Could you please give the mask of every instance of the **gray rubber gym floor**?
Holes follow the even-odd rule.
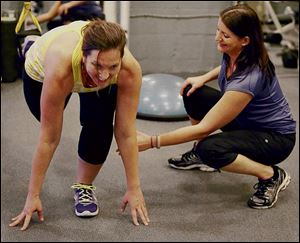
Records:
[[[254,191],[253,186],[257,181],[254,177],[223,172],[219,173],[174,170],[168,167],[167,160],[170,156],[178,155],[190,149],[192,143],[163,148],[159,150],[150,150],[140,153],[140,170],[141,184],[151,221],[149,226],[136,226],[132,224],[129,208],[122,214],[118,209],[126,188],[126,182],[123,166],[120,158],[115,151],[116,145],[114,140],[107,161],[95,181],[97,198],[100,202],[100,214],[94,218],[84,219],[76,217],[73,211],[73,196],[71,186],[74,181],[76,169],[76,156],[77,142],[80,129],[79,122],[78,94],[73,95],[65,111],[64,126],[60,144],[49,167],[41,195],[44,211],[45,221],[41,224],[35,215],[29,229],[22,233],[18,227],[9,228],[10,219],[21,212],[26,198],[32,156],[38,137],[39,124],[30,113],[24,101],[21,79],[11,83],[1,83],[1,241],[24,242],[48,241],[52,242],[89,241],[95,242],[108,241],[150,242],[161,241],[176,241],[189,242],[193,241],[212,242],[256,241],[265,242],[299,242],[299,137],[297,133],[297,143],[290,157],[280,165],[291,174],[292,181],[287,189],[279,194],[278,202],[274,208],[263,210],[250,209],[246,203]],[[283,68],[280,60],[276,54],[278,49],[269,54],[275,62],[280,83],[286,95],[297,123],[297,131],[299,131],[299,70]],[[164,122],[137,120],[137,126],[139,130],[153,134],[167,131],[187,125],[189,121],[171,122]]]

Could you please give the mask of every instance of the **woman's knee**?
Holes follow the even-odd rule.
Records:
[[[188,96],[187,97],[187,93],[192,87],[192,85],[188,85],[184,90],[183,95],[183,100],[184,106],[188,115],[192,118],[199,121],[203,119],[203,118],[212,107],[217,103],[221,96],[219,91],[215,89],[205,85],[200,88],[197,89]]]
[[[201,141],[197,144],[196,150],[198,154],[201,158],[202,161],[206,164],[210,164],[214,163],[216,155],[218,152],[215,148],[215,144],[209,139],[205,139]]]
[[[225,146],[225,147],[220,144],[218,144],[214,138],[212,138],[208,137],[208,138],[201,141],[197,144],[196,152],[197,152],[203,162],[204,163],[213,168],[219,169],[233,162],[237,155],[238,154],[234,152]]]
[[[100,124],[87,124],[82,127],[78,145],[78,153],[80,157],[87,162],[93,164],[103,164],[105,161],[108,155],[112,141],[113,135],[113,125],[111,124],[105,126]]]
[[[196,120],[201,120],[202,118],[203,117],[199,117],[199,111],[198,113],[199,107],[197,106],[197,102],[195,96],[195,92],[194,92],[188,96],[187,97],[187,93],[192,87],[193,86],[189,84],[184,90],[183,92],[183,96],[182,96],[185,109],[189,117],[190,117]]]

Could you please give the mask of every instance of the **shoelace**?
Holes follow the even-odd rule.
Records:
[[[78,200],[79,198],[79,203],[84,204],[91,204],[94,199],[92,193],[93,195],[93,191],[97,188],[95,186],[91,185],[85,185],[78,183],[75,184],[70,187],[73,189],[78,189],[80,190]]]
[[[188,151],[190,152],[186,152],[186,153],[182,155],[183,160],[188,161],[194,158],[198,158],[197,157],[193,152],[194,151]]]
[[[182,158],[184,161],[188,161],[194,158],[198,158],[196,154],[194,152],[195,148],[197,144],[196,141],[193,145],[193,148],[189,151],[185,152],[187,153],[182,154]]]
[[[272,186],[273,183],[272,180],[265,180],[263,181],[264,180],[260,181],[253,186],[254,189],[257,190],[255,194],[257,197],[261,197],[265,195],[265,193],[268,189],[269,186]]]

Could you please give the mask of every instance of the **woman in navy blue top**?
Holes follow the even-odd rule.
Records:
[[[180,91],[183,98],[184,104],[192,125],[155,136],[150,136],[144,133],[138,133],[139,150],[142,151],[150,148],[173,145],[197,140],[192,150],[188,151],[179,158],[170,158],[168,162],[171,167],[178,169],[189,169],[198,168],[203,171],[215,171],[220,170],[230,172],[255,176],[258,180],[254,187],[256,191],[247,202],[251,208],[270,208],[277,202],[278,193],[286,188],[290,181],[290,177],[288,173],[277,165],[289,156],[295,146],[296,123],[292,116],[288,103],[281,89],[275,73],[275,68],[269,57],[263,41],[263,36],[259,19],[255,11],[246,5],[235,5],[222,11],[218,20],[216,36],[217,48],[224,55],[220,66],[203,75],[186,79]],[[220,90],[214,89],[204,84],[217,78]]]
[[[97,1],[54,1],[54,3],[47,12],[37,16],[38,23],[42,23],[47,22],[47,29],[50,30],[56,27],[64,25],[77,20],[87,20],[100,19],[105,20],[105,15],[102,8]],[[31,19],[27,23],[32,24]]]

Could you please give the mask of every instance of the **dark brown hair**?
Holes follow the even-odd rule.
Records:
[[[245,4],[238,4],[240,5],[231,6],[220,12],[220,17],[222,21],[226,26],[229,30],[239,37],[249,36],[250,42],[243,50],[239,56],[237,61],[238,69],[245,69],[246,67],[250,67],[254,65],[258,65],[267,76],[269,80],[274,76],[275,68],[268,55],[265,45],[264,46],[263,34],[259,18],[254,10]]]
[[[121,58],[124,54],[124,49],[126,42],[126,37],[125,32],[119,24],[102,20],[94,20],[83,27],[82,31],[83,39],[82,50],[84,56],[88,56],[92,50],[98,50],[103,51],[113,49],[120,49]]]

